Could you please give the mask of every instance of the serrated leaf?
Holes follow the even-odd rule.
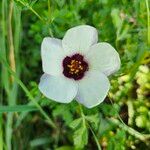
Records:
[[[49,106],[53,105],[51,104],[54,103],[54,102],[50,100],[45,97],[41,99],[40,100],[39,102],[42,107]]]
[[[77,128],[81,123],[82,122],[82,118],[79,118],[77,119],[72,122],[71,122],[69,126],[73,129]]]
[[[76,130],[73,137],[74,141],[74,145],[78,148],[83,148],[88,142],[88,131],[86,127],[82,126],[77,130]]]
[[[87,116],[85,117],[87,121],[88,120],[91,124],[92,123],[97,127],[100,120],[100,118],[98,114],[93,115]]]
[[[56,106],[56,107],[53,111],[53,115],[54,117],[59,116],[61,116],[65,122],[66,124],[67,125],[71,123],[73,119],[73,116],[70,109],[69,105],[60,105]]]
[[[117,130],[117,133],[113,135],[112,134],[109,138],[108,145],[107,149],[110,150],[114,149],[117,150],[125,150],[125,146],[124,146],[126,143],[126,134],[124,130],[119,130],[121,129]]]

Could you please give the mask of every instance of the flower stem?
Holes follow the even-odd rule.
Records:
[[[102,150],[101,149],[98,139],[90,125],[88,123],[88,126],[92,133],[95,140],[96,144],[98,148],[98,150]]]
[[[48,0],[48,15],[49,19],[48,17],[48,22],[52,21],[51,20],[51,11],[50,4],[50,0]]]
[[[80,103],[79,106],[82,118],[83,118],[84,124],[88,124],[86,125],[88,126],[90,130],[93,135],[95,142],[97,146],[98,150],[101,150],[101,147],[98,141],[98,139],[94,132],[92,128],[88,122],[87,120],[86,122],[85,116],[83,112],[82,105]]]

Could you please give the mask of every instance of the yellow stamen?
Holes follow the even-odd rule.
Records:
[[[81,71],[83,70],[83,66],[80,64],[82,64],[81,61],[73,60],[70,61],[72,62],[68,65],[66,66],[70,69],[69,73],[73,74],[77,74]]]

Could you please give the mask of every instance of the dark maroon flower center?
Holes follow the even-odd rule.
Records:
[[[88,69],[88,63],[85,61],[83,56],[79,54],[75,54],[71,56],[66,56],[63,61],[63,73],[66,77],[71,78],[75,79],[73,80],[78,80],[82,79],[85,73]]]

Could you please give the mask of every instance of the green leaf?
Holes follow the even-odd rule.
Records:
[[[69,124],[73,121],[73,118],[70,107],[69,106],[69,105],[64,104],[66,105],[63,104],[61,105],[57,105],[55,109],[53,111],[53,115],[54,117],[59,116],[61,116],[65,122],[67,126]]]
[[[113,23],[116,28],[116,29],[120,28],[120,27],[122,23],[121,19],[119,15],[120,13],[119,9],[113,9],[111,13],[111,15]]]
[[[146,125],[147,119],[145,115],[141,115],[139,116],[135,119],[135,121],[137,126],[141,128],[144,128]]]
[[[114,106],[107,104],[103,103],[102,105],[101,103],[101,108],[103,113],[108,116],[117,116],[118,115],[119,107],[118,105],[114,104],[112,105]]]
[[[81,123],[82,122],[82,118],[79,118],[77,119],[72,122],[71,122],[69,126],[73,129],[77,128]]]
[[[70,146],[61,146],[61,147],[54,149],[57,150],[75,150],[74,147]]]
[[[112,134],[109,138],[108,145],[107,149],[110,150],[114,149],[115,150],[125,150],[126,140],[126,134],[124,130],[117,130],[117,133],[113,135]]]
[[[74,136],[73,137],[74,141],[74,145],[78,148],[83,148],[88,142],[88,131],[86,127],[82,126],[80,128],[74,132]]]
[[[36,147],[47,144],[48,143],[50,143],[50,138],[48,137],[43,137],[41,138],[33,139],[30,143],[31,148],[32,147]]]
[[[94,124],[97,129],[100,119],[100,118],[99,114],[95,114],[95,115],[86,116],[86,118],[85,116],[86,120],[90,121],[89,122]]]

